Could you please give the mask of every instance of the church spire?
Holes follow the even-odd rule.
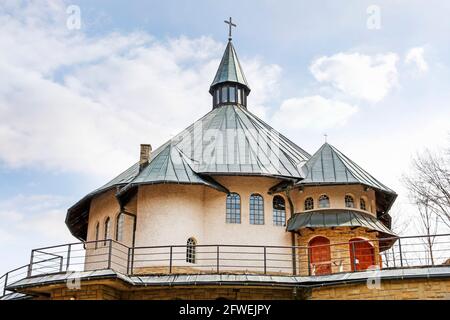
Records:
[[[237,104],[246,108],[246,103],[247,97],[250,92],[250,89],[237,56],[235,49],[232,43],[232,36],[231,32],[232,28],[237,26],[232,21],[231,16],[229,21],[223,21],[229,25],[229,34],[228,43],[216,74],[209,91],[213,97],[213,108],[215,108],[225,104]]]

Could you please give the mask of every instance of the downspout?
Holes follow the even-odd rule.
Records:
[[[296,251],[296,241],[295,233],[291,231],[291,236],[292,254],[291,252],[292,258],[292,262],[293,274],[295,275],[297,274]],[[289,204],[290,210],[290,218],[292,218],[294,214],[294,205],[290,195],[290,193],[292,186],[287,186],[286,191],[285,189],[285,194]]]

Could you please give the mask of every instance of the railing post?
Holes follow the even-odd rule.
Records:
[[[266,246],[264,246],[264,274],[268,273],[267,272],[267,268],[266,253],[267,253],[266,250]]]
[[[309,245],[307,248],[307,255],[308,271],[308,275],[311,276],[311,267],[310,252],[311,251]]]
[[[126,270],[127,275],[130,274],[130,257],[131,249],[129,246],[127,256],[127,272]]]
[[[169,260],[170,258],[169,265],[169,272],[171,275],[172,271],[172,266],[173,260],[172,262],[173,256],[172,258],[173,254],[173,246],[170,246],[170,256]]]
[[[220,269],[220,258],[219,251],[219,247],[218,245],[216,249],[217,254],[216,261],[216,270],[217,274],[219,273]]]
[[[8,280],[9,272],[5,274],[5,279],[3,291],[3,296],[6,295],[6,288]]]
[[[66,263],[66,271],[68,271],[70,265],[70,261],[71,251],[72,244],[69,244],[68,249],[68,253]]]
[[[132,247],[131,254],[131,259],[130,274],[133,275],[134,271],[134,257],[135,249],[136,248]]]
[[[352,246],[353,262],[352,260],[354,270],[352,271],[357,271],[356,255],[355,248],[355,244],[356,243],[352,242]]]
[[[62,272],[63,268],[63,261],[64,257],[62,255],[60,258],[60,269],[59,267],[60,270],[58,271]]]
[[[401,242],[401,238],[399,238],[398,241],[399,246],[400,262],[402,268],[403,266],[402,251]]]
[[[112,250],[112,241],[113,240],[109,239],[109,245],[108,260],[108,265],[107,269],[110,269],[111,267]]]
[[[32,250],[30,259],[30,263],[28,267],[27,277],[30,277],[32,274],[32,268],[34,256],[34,250]]]
[[[296,248],[293,246],[291,250],[292,250],[291,255],[292,259],[292,263],[293,273],[294,276],[297,275],[297,259]]]
[[[395,249],[395,243],[392,247],[392,251],[393,261],[394,268],[396,268],[396,264]]]

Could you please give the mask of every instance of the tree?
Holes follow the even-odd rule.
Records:
[[[430,209],[429,202],[425,201],[425,202],[416,204],[418,209],[420,221],[419,227],[419,231],[428,237],[421,238],[426,248],[427,255],[426,258],[426,264],[429,264],[430,261],[433,266],[435,263],[433,252],[433,247],[436,237],[438,227],[439,223],[439,217]]]
[[[408,190],[410,198],[414,204],[421,206],[426,205],[428,210],[437,215],[446,226],[450,228],[450,151],[439,153],[435,153],[427,150],[423,153],[415,157],[412,162],[412,173],[403,176],[403,181]]]

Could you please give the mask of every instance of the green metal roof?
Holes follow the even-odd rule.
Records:
[[[311,157],[308,153],[279,133],[246,109],[235,105],[226,105],[219,108],[215,108],[202,118],[173,138],[172,142],[192,161],[194,172],[212,175],[262,175],[297,179],[303,177],[301,166]]]
[[[305,164],[303,168],[305,175],[305,179],[297,183],[298,185],[331,184],[349,184],[356,183],[365,185],[388,193],[395,194],[395,192],[380,182],[337,149],[328,143],[324,143],[319,149]]]
[[[222,83],[228,82],[232,82],[239,83],[247,87],[248,90],[250,91],[248,84],[239,61],[235,50],[233,45],[231,41],[229,41],[226,48],[214,79],[211,85],[211,88],[216,85]]]

